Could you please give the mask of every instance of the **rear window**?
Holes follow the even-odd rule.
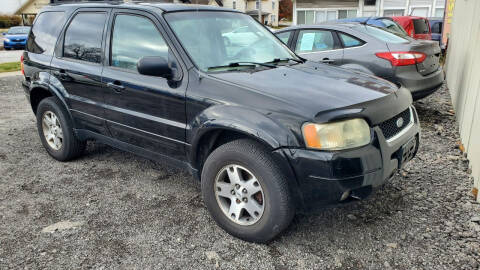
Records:
[[[106,13],[100,12],[93,13],[85,12],[77,14],[72,20],[65,33],[64,49],[63,56],[69,58],[90,62],[97,63],[101,63],[102,49],[103,29],[104,29],[106,18]]]
[[[437,22],[433,24],[431,28],[432,33],[439,34],[441,34],[442,30],[442,24],[441,22]]]
[[[423,19],[414,19],[413,21],[415,33],[418,34],[428,34],[429,32],[429,27],[427,21]]]
[[[52,54],[56,43],[57,38],[65,22],[65,17],[64,12],[43,12],[38,16],[30,33],[27,42],[27,51],[38,54]]]
[[[364,33],[380,40],[389,43],[405,43],[409,42],[408,40],[395,34],[381,28],[365,25],[357,25],[352,28],[360,32]]]
[[[381,21],[385,26],[385,28],[391,32],[401,35],[408,35],[404,29],[399,25],[395,22],[391,20],[387,19],[381,19]]]

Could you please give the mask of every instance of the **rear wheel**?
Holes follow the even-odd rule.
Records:
[[[202,173],[202,192],[207,208],[219,226],[232,235],[247,241],[258,242],[266,242],[274,238],[289,225],[294,215],[294,205],[288,187],[287,179],[264,146],[256,142],[245,139],[241,139],[224,144],[211,153],[205,162]]]
[[[67,161],[75,158],[82,154],[86,146],[86,142],[78,140],[73,131],[73,124],[64,107],[55,97],[50,97],[44,99],[39,103],[36,116],[37,118],[37,127],[39,135],[43,145],[49,154],[54,158],[60,161]]]

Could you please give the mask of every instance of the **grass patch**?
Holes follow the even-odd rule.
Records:
[[[0,66],[0,73],[2,72],[6,72],[19,71],[21,69],[20,64],[20,62],[11,62],[7,63],[1,63]]]

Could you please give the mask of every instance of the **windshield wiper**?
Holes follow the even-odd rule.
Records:
[[[302,60],[293,58],[276,58],[274,59],[270,62],[267,63],[278,63],[284,61],[294,61],[298,63],[305,63]]]
[[[276,68],[276,66],[271,64],[265,63],[254,62],[250,62],[246,61],[247,62],[240,61],[242,62],[233,62],[227,65],[209,67],[208,70],[215,69],[227,68],[232,67],[246,67],[250,66],[254,67],[255,65],[268,67],[271,68]]]

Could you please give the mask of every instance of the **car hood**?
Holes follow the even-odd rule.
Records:
[[[330,66],[307,61],[306,63],[289,66],[280,66],[275,68],[251,72],[228,72],[211,74],[212,77],[228,82],[273,98],[277,100],[281,100],[285,105],[303,111],[307,110],[309,115],[313,117],[318,113],[339,108],[349,107],[356,104],[361,104],[386,97],[391,95],[395,96],[397,86],[385,80],[359,72]]]
[[[24,34],[14,34],[12,35],[8,34],[4,36],[5,38],[12,39],[26,39],[28,35]]]

